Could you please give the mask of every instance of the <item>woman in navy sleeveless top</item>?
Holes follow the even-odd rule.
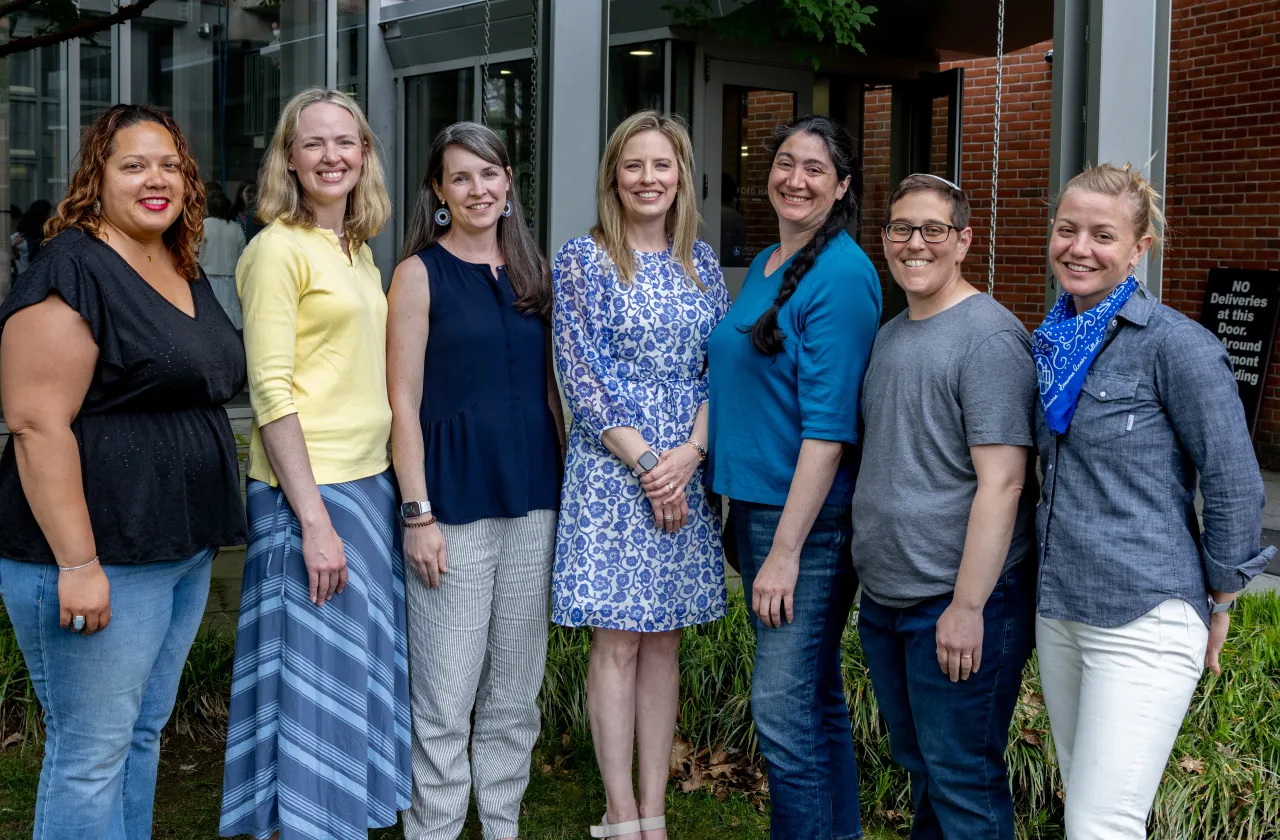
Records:
[[[414,779],[413,807],[404,814],[407,837],[457,837],[463,828],[472,779],[486,838],[515,838],[540,718],[536,701],[543,677],[563,444],[562,407],[548,355],[551,277],[523,219],[506,150],[495,132],[475,123],[457,123],[436,137],[406,243],[406,257],[396,270],[389,295],[388,379],[393,415],[393,460],[403,500],[404,556],[416,573],[407,580]]]
[[[419,419],[424,440],[425,471],[433,512],[439,522],[458,525],[493,517],[518,518],[533,510],[555,510],[558,506],[560,469],[557,433],[548,403],[547,374],[548,327],[539,313],[517,311],[511,283],[504,265],[493,271],[488,264],[467,262],[449,250],[447,245],[437,243],[415,253],[428,272],[430,300]]]

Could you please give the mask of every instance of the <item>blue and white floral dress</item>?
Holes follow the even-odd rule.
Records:
[[[652,508],[633,472],[601,443],[601,433],[616,426],[634,426],[658,454],[689,440],[698,408],[708,400],[707,343],[710,334],[731,304],[715,252],[704,241],[694,243],[694,263],[705,292],[692,282],[671,250],[659,253],[636,252],[637,272],[626,288],[605,252],[590,236],[568,241],[558,252],[555,267],[554,343],[562,387],[572,412],[553,574],[553,619],[557,624],[649,632],[666,631],[722,618],[726,610],[720,514],[709,505],[700,467],[686,489],[689,511],[687,525],[671,535],[656,526]]]

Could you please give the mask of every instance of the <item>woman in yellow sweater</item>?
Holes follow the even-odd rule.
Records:
[[[367,241],[388,221],[390,206],[372,132],[355,101],[340,92],[313,89],[294,96],[282,114],[259,177],[258,219],[269,223],[246,248],[237,268],[254,417],[247,492],[250,527],[235,658],[220,832],[223,836],[365,838],[369,828],[389,826],[410,802],[410,750],[403,565],[396,537],[396,495],[387,450],[391,421],[385,371],[386,299]]]

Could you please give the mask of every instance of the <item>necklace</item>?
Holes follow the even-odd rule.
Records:
[[[152,263],[153,259],[151,255],[139,241],[114,225],[107,223],[111,231],[119,233],[122,239],[131,243],[146,259],[148,263]]]

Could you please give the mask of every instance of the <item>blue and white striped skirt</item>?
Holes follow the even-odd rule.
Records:
[[[366,840],[369,828],[391,826],[411,801],[411,755],[404,575],[396,518],[396,492],[389,473],[318,488],[335,530],[343,542],[349,577],[345,590],[320,607],[311,604],[299,523],[281,490],[255,480],[248,483],[249,538],[236,643],[220,830],[222,836],[247,834],[266,839],[279,830],[281,839],[301,838]]]

